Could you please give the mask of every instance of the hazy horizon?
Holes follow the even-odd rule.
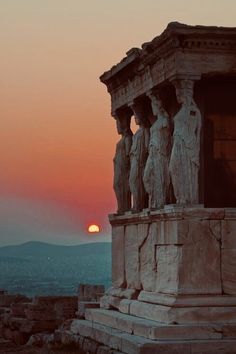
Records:
[[[16,246],[20,246],[28,244],[42,244],[52,246],[57,246],[70,247],[74,247],[83,245],[87,245],[99,243],[107,243],[111,244],[111,240],[109,241],[104,241],[100,238],[98,238],[95,240],[89,239],[89,240],[75,244],[70,244],[56,243],[44,241],[39,240],[35,240],[18,243],[10,244],[0,245],[0,249],[6,247]]]

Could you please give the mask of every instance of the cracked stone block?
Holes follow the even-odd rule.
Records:
[[[141,289],[140,279],[139,268],[140,268],[139,263],[139,256],[138,235],[138,229],[137,225],[127,225],[125,231],[125,270],[127,285],[128,288],[137,289]]]
[[[156,230],[156,223],[152,223],[149,229],[149,232],[147,237],[140,248],[140,278],[142,286],[143,289],[147,291],[154,291],[155,289],[156,277],[156,257],[155,252]]]
[[[175,221],[172,229],[169,224],[165,229],[165,232],[170,232],[174,233],[174,239],[176,244],[171,243],[171,237],[165,236],[158,240],[162,241],[156,247],[156,267],[157,271],[156,282],[156,291],[159,292],[174,294],[222,294],[221,283],[220,258],[220,243],[216,234],[212,232],[210,225],[209,220],[185,220],[183,221]]]
[[[226,220],[222,221],[222,248],[227,249],[236,249],[236,220]]]
[[[156,247],[156,266],[157,270],[156,281],[156,292],[174,293],[178,293],[179,283],[179,264],[181,263],[182,255],[182,246],[170,245],[166,246],[162,245]]]
[[[235,295],[236,293],[236,249],[222,249],[222,274],[223,292],[226,294],[231,295]]]
[[[122,287],[124,286],[126,282],[125,277],[125,243],[124,226],[117,226],[112,228],[112,283],[114,287]]]

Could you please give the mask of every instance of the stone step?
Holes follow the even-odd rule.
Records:
[[[71,331],[74,335],[78,335],[84,337],[89,338],[113,349],[128,354],[202,354],[235,354],[236,340],[205,340],[194,341],[190,340],[182,341],[169,341],[165,340],[159,341],[152,340],[116,329],[97,323],[91,321],[75,319],[71,324]]]
[[[131,315],[168,324],[190,324],[188,325],[197,324],[195,325],[213,323],[218,324],[225,323],[229,323],[236,324],[236,311],[235,306],[230,306],[224,307],[214,306],[208,307],[204,306],[196,307],[172,307],[159,305],[155,304],[132,300],[129,306],[128,310],[128,314]]]
[[[71,330],[74,334],[78,334],[84,337],[88,337],[113,349],[129,354],[144,354],[157,353],[155,351],[157,343],[154,341],[138,336],[126,333],[116,329],[103,325],[89,321],[85,320],[73,320],[71,326]],[[171,352],[161,352],[162,354],[169,353]],[[181,344],[181,350],[184,350],[184,348]],[[186,354],[188,353],[186,350]]]
[[[236,324],[220,325],[209,324],[193,325],[168,325],[157,322],[121,313],[113,310],[97,309],[86,309],[85,316],[86,319],[99,324],[106,325],[119,330],[153,340],[213,340],[225,338],[236,338]]]

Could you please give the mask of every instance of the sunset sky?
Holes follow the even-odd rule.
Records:
[[[113,166],[112,161],[118,136],[116,132],[114,119],[110,115],[110,98],[104,85],[100,83],[99,76],[123,58],[130,48],[140,46],[162,32],[170,21],[192,24],[235,26],[236,0],[158,0],[39,0],[0,0],[0,111],[1,115],[0,144],[0,245],[19,243],[31,240],[37,240],[65,244],[75,244],[92,241],[109,241],[110,229],[106,214],[114,212],[116,208],[112,185]],[[101,232],[89,235],[86,230],[88,225],[95,223],[101,227]]]

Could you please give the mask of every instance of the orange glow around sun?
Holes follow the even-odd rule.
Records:
[[[91,233],[98,233],[100,230],[99,226],[94,224],[90,225],[88,228],[88,232]]]

